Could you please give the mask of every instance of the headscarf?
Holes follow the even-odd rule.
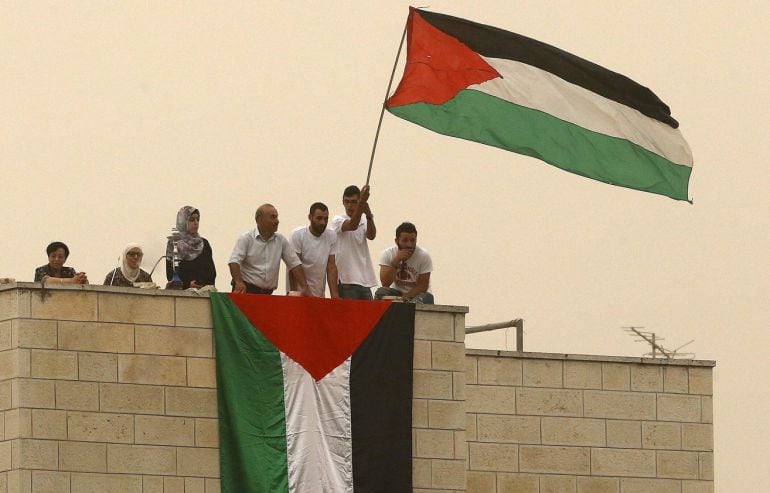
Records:
[[[191,206],[184,206],[179,211],[177,215],[176,224],[177,229],[180,233],[181,237],[177,243],[177,249],[180,259],[187,261],[194,260],[202,253],[204,245],[203,239],[196,233],[188,233],[187,228],[187,223],[191,216],[196,213],[200,216],[200,212],[195,208]]]
[[[133,249],[138,249],[142,252],[141,246],[136,243],[130,243],[125,247],[121,257],[121,271],[124,278],[131,282],[135,282],[139,275],[141,270],[139,267],[132,269],[128,264],[127,260],[128,252]],[[141,257],[139,261],[141,265]]]

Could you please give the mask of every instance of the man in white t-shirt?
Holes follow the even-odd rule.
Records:
[[[433,304],[434,300],[430,287],[430,277],[432,270],[432,260],[427,251],[417,245],[417,229],[412,223],[404,222],[396,230],[395,245],[382,252],[379,263],[382,287],[377,289],[375,297],[380,300],[385,296],[396,296],[402,300],[416,303]]]
[[[326,230],[329,218],[328,206],[320,202],[315,202],[310,207],[308,218],[310,222],[308,226],[302,226],[293,230],[290,241],[293,248],[302,263],[310,296],[325,298],[325,290],[327,279],[331,298],[339,298],[338,281],[338,275],[336,263],[337,245],[337,235],[334,231]],[[296,290],[296,282],[287,273],[287,284],[292,290]]]
[[[339,293],[341,298],[372,300],[371,288],[377,285],[377,281],[368,247],[368,241],[376,239],[376,228],[371,210],[368,201],[370,190],[368,185],[359,190],[358,186],[352,185],[343,190],[343,205],[345,209],[345,214],[335,216],[332,221],[331,229],[337,234],[338,244],[338,252],[336,258],[339,277]]]

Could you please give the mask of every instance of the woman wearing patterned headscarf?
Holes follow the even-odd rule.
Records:
[[[140,268],[143,256],[144,255],[140,245],[132,243],[126,246],[121,256],[121,266],[116,268],[105,276],[104,285],[127,287],[134,287],[134,282],[152,282],[150,274]]]
[[[177,213],[176,226],[181,236],[177,243],[177,249],[179,260],[178,274],[184,289],[193,288],[201,288],[207,285],[215,285],[216,271],[214,264],[212,248],[207,240],[198,234],[200,215],[199,210],[191,206],[184,206]]]

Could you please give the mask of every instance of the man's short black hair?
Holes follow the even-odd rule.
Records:
[[[355,185],[351,185],[347,187],[346,187],[343,193],[343,197],[350,197],[356,195],[360,195],[361,193],[360,189]]]
[[[417,234],[417,230],[414,224],[409,222],[403,222],[397,227],[396,232],[396,238],[398,238],[401,233],[412,233]]]
[[[323,203],[319,202],[315,202],[310,206],[309,213],[312,216],[315,210],[319,210],[319,208],[322,212],[326,212],[328,211],[328,207]]]
[[[51,243],[47,246],[46,251],[47,255],[51,255],[54,252],[59,249],[63,249],[65,254],[65,260],[67,259],[70,253],[69,248],[62,242],[56,241]]]

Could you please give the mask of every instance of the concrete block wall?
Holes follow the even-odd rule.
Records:
[[[466,354],[466,431],[468,464],[467,491],[477,493],[636,493],[640,492],[671,493],[713,493],[712,361],[675,361],[668,363],[637,358],[603,357],[469,350]]]
[[[45,492],[212,493],[220,491],[214,349],[209,299],[185,293],[88,286],[63,286],[42,291],[39,284],[19,283],[0,287],[0,492]],[[465,391],[464,307],[418,307],[415,332],[414,381],[413,468],[415,492],[466,491]]]

